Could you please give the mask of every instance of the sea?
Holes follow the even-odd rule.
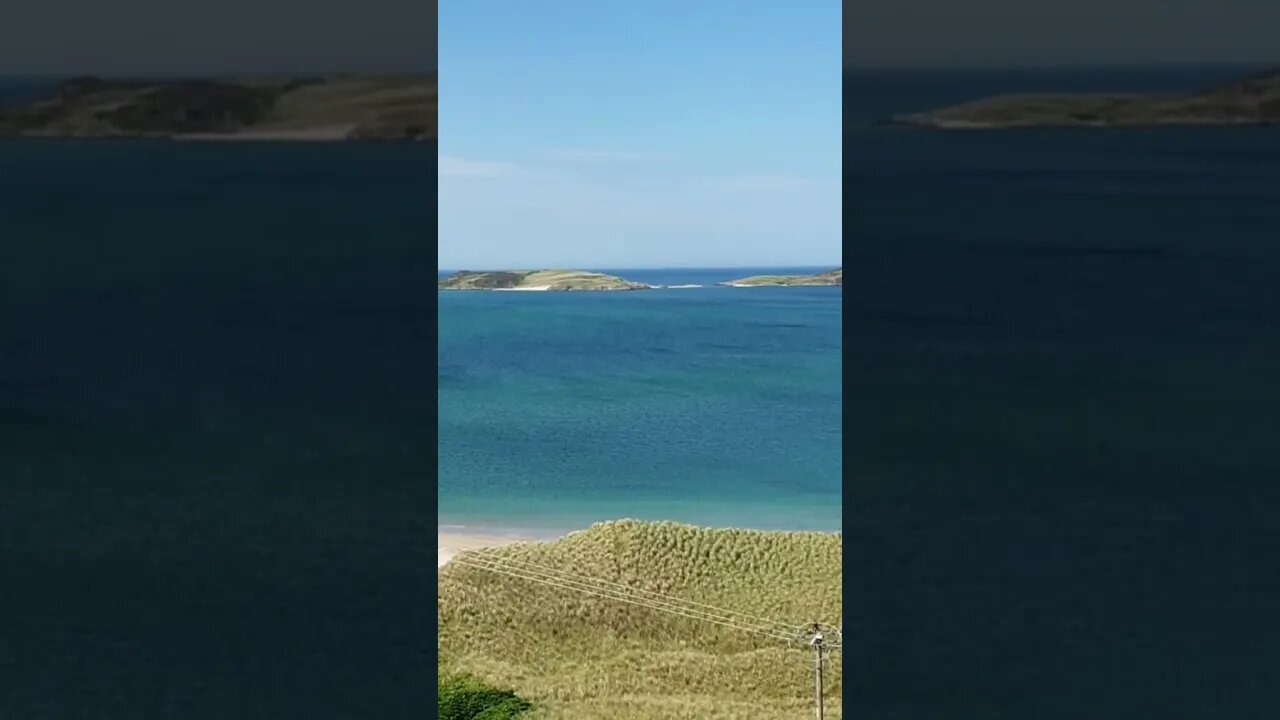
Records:
[[[441,526],[537,536],[559,534],[601,521],[628,518],[763,529],[839,531],[841,524],[841,288],[835,287],[735,288],[717,284],[759,274],[813,274],[832,267],[664,269],[589,268],[659,287],[632,293],[446,292],[439,293],[439,514]]]
[[[846,577],[846,713],[859,718],[1257,718],[1275,715],[1276,558],[1280,553],[1274,513],[1280,472],[1280,130],[1274,127],[937,133],[884,127],[882,119],[997,94],[1046,91],[1189,92],[1234,81],[1266,68],[1238,66],[1174,66],[1154,68],[851,72],[845,76],[844,518]]]
[[[0,719],[143,718],[423,718],[433,697],[435,469],[434,293],[435,149],[432,145],[344,145],[54,141],[4,141],[0,143]],[[0,85],[0,97],[26,99],[48,91],[39,79]]]
[[[614,271],[641,281],[701,287],[615,294],[432,293],[435,147],[0,141],[0,718],[420,718],[430,699],[434,523],[562,529],[618,517],[845,532],[845,695],[851,718],[1264,718],[1276,704],[1275,568],[1257,559],[1280,557],[1275,521],[1280,433],[1280,134],[1269,128],[931,133],[878,126],[881,118],[997,93],[1030,90],[1191,91],[1262,68],[1184,67],[1067,70],[851,72],[845,79],[845,289],[732,289],[713,284],[757,269]],[[33,97],[43,81],[0,82],[0,99]]]

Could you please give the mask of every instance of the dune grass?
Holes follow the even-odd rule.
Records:
[[[453,563],[440,570],[438,612],[440,657],[445,672],[465,672],[488,684],[510,688],[534,704],[530,718],[592,720],[759,718],[763,720],[804,717],[813,705],[812,653],[807,648],[730,628]],[[601,524],[554,542],[517,545],[491,551],[494,557],[519,559],[795,625],[815,621],[837,623],[841,616],[841,537],[836,534],[703,529],[678,524],[622,521]],[[840,718],[841,655],[832,652],[827,675],[827,717]]]

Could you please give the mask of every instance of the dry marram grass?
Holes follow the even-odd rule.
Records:
[[[455,563],[441,569],[439,583],[439,649],[443,668],[470,673],[497,686],[510,687],[535,703],[534,718],[586,720],[775,719],[804,717],[813,707],[812,653],[807,648],[721,626]],[[722,608],[800,626],[813,621],[836,623],[841,617],[841,538],[839,534],[705,529],[671,523],[617,522],[599,524],[555,542],[517,545],[486,552],[493,557],[530,562]],[[828,718],[840,718],[841,655],[832,652],[826,681]]]

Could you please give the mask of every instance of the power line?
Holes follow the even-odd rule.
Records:
[[[586,583],[536,574],[516,568],[504,568],[499,565],[482,561],[474,562],[462,557],[453,559],[453,563],[485,570],[547,585],[643,607],[656,611],[717,624],[741,631],[788,642],[794,641],[795,637],[756,626],[748,625],[687,608],[683,608],[642,598],[628,597],[624,593],[592,587]]]
[[[766,632],[776,636],[783,632],[794,633],[795,626],[771,620],[764,620],[765,625],[774,625],[770,628],[747,619],[753,617],[712,606],[654,593],[657,597],[645,597],[636,593],[638,589],[588,576],[565,572],[557,569],[530,563],[535,569],[524,567],[511,568],[511,563],[505,559],[496,561],[490,556],[481,561],[504,566],[512,569],[569,584],[574,590],[583,586],[611,597],[622,596],[633,600],[642,601],[645,606],[657,609],[674,609],[688,616],[738,627],[746,626],[753,630]],[[716,612],[701,609],[701,607],[710,608]]]
[[[814,627],[813,622],[801,626],[730,610],[653,591],[525,560],[514,558],[487,550],[467,554],[481,556],[483,561],[508,566],[515,564],[529,566],[516,568],[524,572],[553,577],[572,583],[581,584],[611,593],[650,595],[639,599],[666,605],[674,605],[679,609],[703,615],[709,615],[741,625],[774,625],[773,629],[760,626],[760,630],[785,631],[791,639],[808,641],[808,628]],[[828,649],[837,650],[841,649],[841,641],[828,638],[825,644]],[[819,624],[840,638],[842,634],[840,624],[834,626]]]
[[[733,611],[607,580],[518,559],[482,550],[452,559],[454,563],[550,586],[629,604],[668,614],[711,623],[790,644],[800,639],[794,634],[781,634],[778,629],[795,627],[785,623]],[[809,630],[808,644],[814,649],[815,709],[817,720],[825,719],[824,674],[824,652],[842,650],[842,617],[840,625],[832,629],[840,640],[833,642],[825,638],[822,623],[813,623],[807,626]],[[710,612],[689,606],[701,606],[716,612]],[[743,618],[758,621],[754,624],[745,623]]]
[[[664,602],[706,608],[716,614],[743,620],[751,620],[754,624],[761,623],[775,626],[788,632],[796,632],[797,625],[721,608],[708,604],[681,598],[600,578],[590,576],[521,559],[506,556],[486,550],[481,550],[473,553],[495,562],[508,565],[516,564],[539,570],[545,570],[555,574],[579,579],[587,583],[616,587],[627,592],[647,595]]]
[[[793,642],[803,640],[801,626],[763,618],[637,588],[606,580],[526,561],[521,561],[487,552],[476,552],[454,558],[453,562],[500,573],[505,565],[511,576],[590,594],[643,606],[651,609],[673,611],[677,614]],[[840,650],[840,643],[828,641],[827,648]],[[515,563],[522,563],[533,567],[509,567]],[[636,597],[636,593],[646,593],[657,597]],[[714,613],[700,608],[710,608]],[[760,623],[774,627],[762,627]],[[812,627],[811,623],[802,628]]]

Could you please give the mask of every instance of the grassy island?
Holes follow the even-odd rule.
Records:
[[[770,275],[754,276],[726,282],[720,284],[732,287],[783,287],[806,286],[842,286],[842,268],[813,275]]]
[[[1266,125],[1280,123],[1280,69],[1251,77],[1226,86],[1185,94],[1032,94],[999,96],[932,111],[896,116],[889,121],[894,124],[945,130],[1053,127],[1107,128],[1118,127]]]
[[[55,87],[50,97],[37,102],[0,109],[0,137],[51,138],[129,138],[152,139],[318,141],[366,140],[423,141],[435,140],[437,127],[437,90],[434,76],[338,76],[152,80],[110,79],[89,76],[69,79]]]
[[[568,291],[616,291],[648,289],[648,285],[628,281],[618,277],[594,272],[570,270],[539,270],[535,271],[460,271],[447,278],[438,281],[438,290]]]

